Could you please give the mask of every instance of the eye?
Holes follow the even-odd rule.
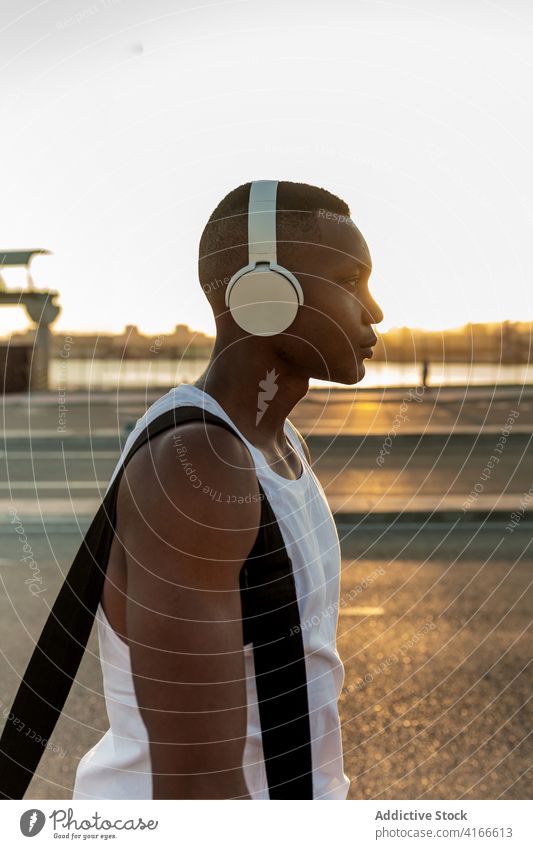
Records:
[[[360,278],[359,277],[355,277],[347,280],[344,285],[347,285],[354,289],[358,286],[360,282]]]

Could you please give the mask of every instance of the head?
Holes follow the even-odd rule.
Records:
[[[305,377],[350,384],[360,381],[364,375],[364,348],[372,347],[377,339],[371,325],[383,321],[382,311],[369,292],[369,278],[372,267],[369,249],[362,235],[350,218],[350,209],[344,201],[324,189],[306,184],[280,181],[278,186],[276,226],[277,242],[277,262],[295,274],[303,289],[304,301],[293,323],[282,334],[266,337],[250,336],[236,324],[225,304],[226,287],[233,274],[248,263],[248,206],[250,183],[243,184],[226,195],[213,212],[202,234],[199,252],[199,277],[202,288],[213,310],[217,328],[217,348],[242,340],[259,356],[275,356],[297,374]]]

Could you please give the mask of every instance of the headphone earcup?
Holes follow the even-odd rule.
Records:
[[[244,330],[253,335],[264,336],[275,335],[284,331],[291,325],[296,317],[300,301],[295,287],[291,281],[282,274],[271,269],[267,264],[246,272],[228,284],[227,304],[236,323]]]

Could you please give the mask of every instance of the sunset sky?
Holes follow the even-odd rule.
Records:
[[[37,285],[59,289],[62,314],[54,326],[59,330],[119,331],[132,322],[146,332],[168,332],[179,322],[212,334],[215,326],[197,279],[197,246],[203,225],[218,201],[232,188],[251,179],[289,179],[323,186],[347,201],[374,257],[371,288],[386,316],[378,330],[404,325],[437,329],[474,321],[533,320],[532,274],[530,265],[532,184],[531,51],[533,8],[525,0],[501,5],[473,0],[467,3],[418,0],[381,2],[296,0],[206,2],[159,0],[61,0],[43,3],[14,0],[3,3],[0,85],[3,161],[0,212],[0,249],[44,247],[54,255],[35,259],[32,270]],[[0,309],[0,334],[28,325],[21,308]],[[4,274],[9,285],[23,280],[20,274]]]

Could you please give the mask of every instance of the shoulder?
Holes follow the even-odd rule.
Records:
[[[170,545],[183,538],[200,554],[223,542],[238,557],[241,548],[248,549],[256,536],[261,514],[261,497],[254,462],[246,446],[236,433],[216,424],[198,421],[181,424],[162,433],[141,447],[126,465],[119,489],[117,510],[127,527],[128,537],[141,533],[164,539]]]
[[[198,473],[209,470],[219,475],[223,473],[232,476],[241,473],[246,478],[255,477],[255,466],[248,448],[235,432],[219,425],[199,420],[188,422],[169,428],[143,445],[130,460],[125,470],[130,476],[139,475],[160,475],[171,482],[177,481],[176,469],[187,470],[189,479],[195,475],[191,474],[191,463],[197,468]]]

